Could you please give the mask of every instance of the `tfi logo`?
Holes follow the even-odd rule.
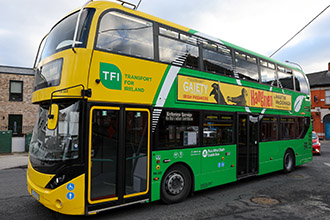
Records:
[[[122,88],[122,76],[121,72],[118,67],[112,64],[104,63],[100,63],[100,74],[99,76],[102,83],[106,88],[116,90],[121,90]]]

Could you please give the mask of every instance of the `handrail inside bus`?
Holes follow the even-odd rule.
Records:
[[[76,23],[75,30],[73,38],[72,47],[73,52],[76,53],[75,49],[74,49],[76,42],[77,35],[78,33],[78,29],[79,25],[82,12],[86,5],[93,1],[94,0],[88,0],[81,8],[79,12],[78,17]]]

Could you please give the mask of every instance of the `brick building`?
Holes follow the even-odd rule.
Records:
[[[330,62],[328,65],[328,70],[307,74],[309,81],[311,89],[312,110],[313,126],[314,131],[318,134],[320,138],[330,139]]]
[[[19,138],[20,137],[24,138],[24,134],[28,133],[32,133],[35,120],[37,112],[38,106],[31,104],[31,98],[33,89],[34,79],[34,74],[33,69],[29,68],[14,67],[4,66],[0,66],[0,131],[4,131],[11,130],[13,138],[13,145],[18,146],[15,143],[15,137]],[[12,150],[14,153],[15,149]]]

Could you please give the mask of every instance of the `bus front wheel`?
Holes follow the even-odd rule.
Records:
[[[168,204],[177,203],[183,201],[188,195],[190,191],[191,187],[191,175],[189,171],[185,166],[179,165],[175,165],[173,166],[168,169],[163,177],[161,184],[161,199],[164,203]]]
[[[294,170],[295,166],[295,162],[294,153],[293,154],[292,150],[287,150],[285,153],[283,161],[283,169],[284,173],[289,173]]]

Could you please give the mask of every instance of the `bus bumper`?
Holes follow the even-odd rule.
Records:
[[[46,207],[52,210],[63,214],[74,215],[84,215],[85,197],[84,191],[85,183],[85,174],[82,175],[66,183],[55,189],[49,189],[45,188],[46,185],[44,179],[51,179],[53,175],[47,175],[40,173],[33,169],[31,165],[29,164],[27,172],[27,188],[29,193],[37,200]]]

